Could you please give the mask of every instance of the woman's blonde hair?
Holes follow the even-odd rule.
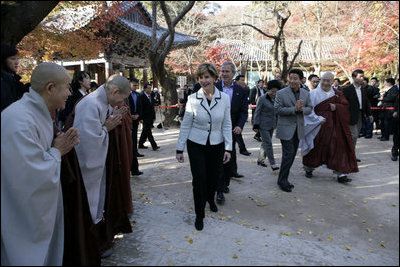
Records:
[[[199,66],[196,75],[198,79],[200,76],[206,74],[204,73],[209,73],[213,78],[217,79],[219,75],[218,76],[218,72],[214,64],[213,63],[205,62]]]

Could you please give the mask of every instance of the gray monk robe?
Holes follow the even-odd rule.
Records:
[[[53,122],[49,111],[42,97],[31,88],[29,93],[25,93],[22,99],[12,104],[1,113],[1,265],[61,265],[63,257],[64,230],[63,203],[60,178],[61,162],[61,156],[60,151],[52,146],[53,138]]]
[[[77,128],[79,132],[80,143],[75,147],[85,186],[91,214],[94,224],[99,223],[102,219],[105,200],[106,170],[106,160],[109,141],[109,135],[104,123],[106,119],[109,107],[104,85],[98,88],[97,90],[86,96],[75,106],[75,116],[73,126]]]

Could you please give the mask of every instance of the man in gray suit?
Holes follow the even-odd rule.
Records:
[[[278,180],[278,184],[281,190],[288,192],[291,192],[294,186],[288,181],[288,176],[296,155],[300,139],[304,138],[304,115],[309,115],[312,111],[312,107],[309,92],[306,90],[300,87],[303,76],[303,72],[298,69],[292,69],[289,73],[289,86],[279,91],[276,96],[274,104],[275,112],[278,116],[276,135],[277,138],[281,139],[282,149],[282,160]]]

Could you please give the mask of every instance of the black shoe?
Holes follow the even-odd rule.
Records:
[[[245,177],[243,175],[236,173],[232,175],[232,177],[239,178]]]
[[[357,158],[356,159],[357,162],[361,162],[361,160]]]
[[[203,223],[203,219],[198,219],[200,218],[196,217],[195,224],[195,228],[199,231],[201,231],[202,230],[204,226]]]
[[[289,186],[292,190],[294,187],[294,185],[290,183],[289,182]]]
[[[258,141],[261,142],[262,142],[262,139],[260,137],[256,136],[253,137],[253,138]]]
[[[267,167],[268,165],[263,161],[261,161],[257,160],[257,165],[264,166],[262,167]]]
[[[222,192],[217,192],[216,200],[218,204],[222,204],[225,200],[225,198]]]
[[[152,148],[154,152],[155,151],[159,149],[161,148],[158,146]]]
[[[397,161],[398,160],[398,156],[394,155],[391,155],[391,160],[393,161]]]
[[[244,151],[240,151],[240,154],[247,156],[248,156],[252,154],[246,150]]]
[[[209,201],[210,209],[213,213],[214,212],[218,212],[218,209],[214,201],[210,202]]]
[[[291,185],[282,185],[278,183],[279,186],[282,191],[288,192],[292,192],[292,190],[290,186]]]
[[[280,169],[281,168],[277,166],[271,165],[272,170],[275,171]]]
[[[365,136],[366,139],[371,139],[372,138],[372,134],[371,136]]]
[[[111,249],[108,249],[104,251],[101,253],[101,258],[105,258],[110,257],[113,253]]]
[[[137,172],[132,172],[132,176],[136,176],[141,175],[144,173],[140,171],[135,171]]]
[[[143,145],[139,145],[138,148],[143,149],[147,149],[148,147]]]
[[[342,176],[337,178],[339,183],[347,183],[352,181],[352,179],[348,178],[346,177],[348,176]]]
[[[306,171],[305,177],[310,178],[313,176],[312,171]]]
[[[226,189],[223,190],[223,193],[229,193],[229,191],[230,191],[228,186],[224,188]]]
[[[144,155],[139,153],[138,154],[137,152],[136,157],[144,157]]]
[[[388,138],[381,137],[380,140],[381,141],[388,141],[390,139]]]

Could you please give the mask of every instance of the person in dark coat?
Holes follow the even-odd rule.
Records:
[[[391,157],[392,161],[396,161],[398,160],[399,150],[399,117],[398,113],[399,111],[399,96],[398,94],[395,103],[393,115],[394,124],[393,131],[393,144],[391,152]]]
[[[1,44],[1,111],[2,111],[11,104],[21,98],[23,94],[29,90],[29,86],[24,84],[20,81],[21,77],[18,75],[16,73],[18,69],[19,62],[18,55],[18,50],[10,46],[5,44]]]
[[[388,141],[390,136],[393,132],[393,108],[395,105],[396,98],[399,94],[399,90],[395,84],[395,80],[392,78],[387,78],[385,81],[385,86],[390,89],[388,89],[384,94],[382,98],[383,106],[386,109],[383,111],[384,115],[384,121],[382,129],[382,136],[380,140],[383,141]],[[390,108],[392,109],[387,109]]]
[[[152,126],[155,119],[156,118],[154,106],[154,101],[151,95],[151,84],[144,84],[144,91],[140,95],[140,100],[142,105],[141,116],[138,118],[143,122],[143,127],[141,135],[138,143],[138,147],[142,149],[146,149],[147,147],[143,145],[147,138],[148,138],[153,150],[157,150],[160,148],[155,141],[152,132]]]
[[[234,64],[230,62],[224,62],[221,67],[221,80],[214,85],[220,90],[230,95],[231,107],[232,136],[233,138],[231,160],[226,164],[224,166],[224,173],[220,177],[217,187],[217,197],[216,199],[218,203],[222,203],[225,199],[223,193],[229,193],[229,186],[231,177],[240,178],[244,177],[237,172],[236,153],[235,145],[237,141],[238,136],[242,131],[248,116],[248,92],[242,87],[232,81],[233,77],[236,72],[236,68]]]
[[[362,124],[362,120],[364,116],[368,116],[371,121],[373,120],[370,110],[370,104],[368,100],[366,92],[362,85],[364,81],[364,70],[358,69],[354,71],[353,70],[352,75],[353,83],[343,89],[343,93],[350,105],[349,107],[350,111],[350,129],[352,137],[353,142],[354,150],[355,151],[357,140]],[[358,163],[361,160],[357,159]]]
[[[91,87],[91,78],[89,73],[85,71],[75,71],[71,85],[72,93],[67,100],[66,105],[64,110],[59,111],[58,115],[58,119],[61,124],[61,125],[66,123],[65,122],[68,116],[72,111],[74,109],[75,105],[83,96],[87,95]]]
[[[131,78],[130,81],[131,92],[127,100],[130,110],[132,121],[132,141],[133,157],[131,169],[132,175],[140,175],[144,172],[139,171],[139,167],[137,157],[143,157],[143,155],[138,152],[137,137],[138,128],[141,109],[141,104],[139,95],[136,91],[140,82],[135,78]]]

